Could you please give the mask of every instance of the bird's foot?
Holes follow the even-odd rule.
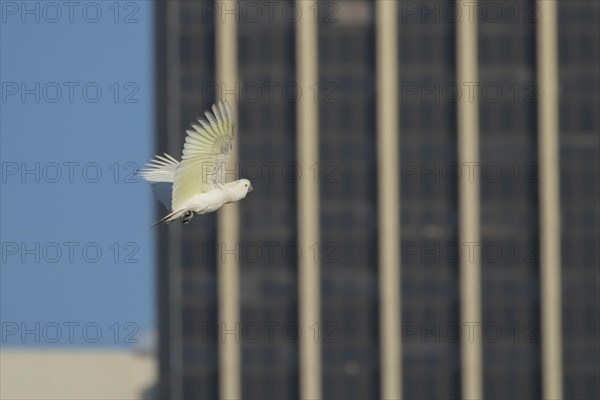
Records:
[[[188,224],[191,220],[193,218],[194,214],[192,211],[187,211],[187,212],[183,214],[182,219],[183,224]]]

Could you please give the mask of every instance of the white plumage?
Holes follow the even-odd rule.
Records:
[[[234,122],[230,105],[222,101],[212,106],[212,112],[205,111],[205,119],[198,118],[198,123],[191,124],[192,130],[188,128],[181,163],[166,153],[162,156],[157,155],[140,174],[144,179],[152,184],[158,198],[172,211],[152,226],[162,223],[169,223],[180,218],[187,224],[195,214],[204,214],[215,211],[225,204],[243,199],[253,189],[249,180],[243,179],[227,183],[225,182],[226,168],[234,137]]]

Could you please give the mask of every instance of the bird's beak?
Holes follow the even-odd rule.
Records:
[[[253,192],[254,190],[253,186],[251,185],[253,184],[250,184],[248,192]]]

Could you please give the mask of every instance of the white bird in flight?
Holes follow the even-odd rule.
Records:
[[[164,157],[157,155],[139,174],[152,185],[158,198],[171,212],[150,227],[163,223],[167,224],[180,218],[184,224],[189,223],[194,215],[214,212],[225,204],[241,200],[254,189],[247,178],[225,183],[226,164],[229,158],[234,136],[234,122],[230,105],[222,101],[212,106],[212,112],[205,111],[206,119],[198,118],[198,123],[191,123],[192,130],[188,128],[181,163],[164,152]]]

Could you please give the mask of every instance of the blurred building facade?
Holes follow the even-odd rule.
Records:
[[[157,398],[154,392],[157,379],[156,359],[152,353],[137,351],[127,351],[110,349],[96,350],[35,349],[3,348],[0,352],[0,398],[5,399],[78,399],[153,399]]]
[[[180,157],[186,127],[223,93],[237,92],[239,160],[230,173],[253,180],[255,191],[240,204],[239,244],[218,244],[216,215],[205,215],[183,228],[177,224],[158,230],[158,285],[160,337],[160,391],[165,398],[219,398],[219,348],[225,340],[238,340],[241,354],[241,393],[243,398],[297,398],[300,392],[298,329],[305,335],[320,334],[323,398],[380,398],[379,304],[376,130],[376,3],[368,1],[336,1],[315,3],[310,10],[318,28],[318,84],[307,95],[314,96],[319,112],[319,165],[312,169],[296,165],[296,140],[297,60],[294,52],[296,28],[294,2],[251,2],[235,4],[207,1],[156,2],[157,151]],[[497,2],[487,0],[477,3],[478,81],[457,85],[456,26],[453,1],[398,2],[398,17],[400,208],[401,323],[397,339],[402,342],[402,391],[405,398],[461,398],[461,357],[459,336],[470,333],[460,320],[459,231],[457,170],[466,177],[468,165],[460,167],[457,154],[457,99],[474,87],[478,94],[480,163],[472,170],[480,176],[481,321],[475,321],[482,339],[483,389],[484,398],[541,398],[543,370],[540,289],[538,158],[538,92],[536,42],[539,4],[533,1]],[[600,104],[599,3],[590,1],[559,1],[558,8],[560,182],[563,382],[565,398],[599,398],[599,296]],[[215,19],[220,6],[237,22],[239,82],[230,87],[216,82]],[[321,241],[312,249],[298,249],[297,174],[319,180]],[[298,258],[316,255],[321,265],[321,325],[298,327]],[[240,319],[238,327],[221,327],[218,321],[217,264],[227,257],[238,257],[240,272]]]

